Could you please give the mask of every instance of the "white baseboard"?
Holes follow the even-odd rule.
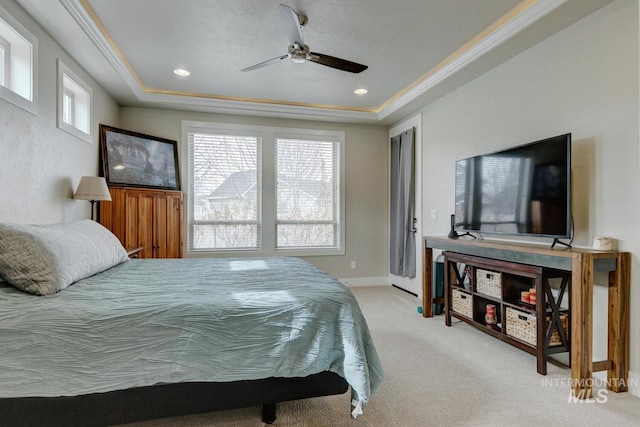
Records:
[[[389,278],[385,276],[386,277],[373,277],[351,278],[339,278],[338,280],[346,286],[349,287],[377,286],[389,286]]]

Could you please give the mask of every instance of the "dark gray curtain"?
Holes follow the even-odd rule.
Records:
[[[391,139],[390,196],[390,272],[395,275],[412,278],[416,277],[416,256],[414,220],[415,189],[414,170],[415,146],[414,137],[414,129],[412,128]]]

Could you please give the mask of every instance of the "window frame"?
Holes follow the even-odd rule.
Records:
[[[345,207],[345,132],[341,131],[264,126],[210,122],[190,121],[184,120],[182,124],[182,168],[187,171],[188,181],[185,186],[186,216],[185,225],[186,255],[215,255],[284,256],[327,256],[344,255],[346,238],[345,227],[346,212]],[[189,136],[190,132],[222,132],[227,134],[254,135],[262,137],[261,164],[261,189],[259,219],[260,249],[216,250],[191,250],[194,208],[191,181],[191,172],[189,145]],[[338,143],[337,156],[337,207],[337,243],[336,247],[290,248],[276,248],[276,150],[275,145],[276,138],[334,142]]]
[[[275,249],[279,251],[288,250],[316,250],[320,249],[324,250],[337,249],[333,246],[295,247],[282,245],[281,247],[278,242],[277,230],[279,225],[322,224],[326,224],[331,225],[334,230],[334,237],[337,241],[337,247],[340,248],[340,231],[343,226],[340,220],[340,206],[342,206],[340,199],[341,192],[340,185],[342,179],[339,168],[343,162],[342,157],[341,148],[344,144],[334,140],[327,140],[327,138],[314,138],[307,134],[284,134],[276,133],[274,144],[275,148],[274,151],[276,159],[275,164],[275,169],[276,190],[274,194],[276,201],[275,221],[274,225],[276,229],[275,244]],[[277,201],[278,197],[277,180],[278,173],[277,154],[277,145],[279,141],[290,141],[315,143],[316,142],[335,144],[339,145],[336,151],[336,165],[339,169],[334,172],[334,177],[336,182],[334,182],[334,190],[337,194],[334,195],[333,200],[334,204],[332,213],[333,219],[322,221],[315,220],[311,221],[290,220],[280,219],[278,216]]]
[[[256,220],[195,220],[194,216],[195,210],[195,201],[193,196],[193,189],[191,185],[193,181],[193,175],[191,165],[190,141],[188,135],[186,139],[187,151],[187,162],[188,166],[187,170],[188,182],[187,181],[188,194],[192,196],[188,198],[189,213],[187,231],[187,251],[191,253],[227,252],[231,252],[235,253],[240,252],[261,250],[262,222],[261,218],[262,194],[261,172],[262,170],[262,143],[260,135],[250,132],[229,132],[219,129],[200,129],[199,133],[206,133],[225,136],[257,138],[256,151],[256,188],[261,191],[257,193],[256,204]],[[256,247],[217,248],[199,249],[192,248],[192,244],[195,232],[192,226],[207,225],[255,225],[257,230]]]
[[[32,34],[5,9],[0,6],[0,36],[4,33],[8,37],[1,37],[9,44],[8,73],[7,79],[8,87],[0,84],[0,98],[34,115],[38,114],[38,39]],[[21,80],[26,75],[26,81]]]
[[[67,66],[62,60],[58,59],[57,62],[57,127],[62,130],[90,144],[92,143],[92,111],[93,93],[92,88]],[[71,109],[72,115],[72,119],[71,124],[63,120],[64,106],[64,96],[67,91],[73,93],[72,101],[73,105]],[[85,120],[79,120],[82,115]],[[81,128],[86,126],[86,132]],[[65,80],[69,81],[65,85]]]
[[[74,126],[75,118],[74,120],[75,108],[75,93],[67,88],[63,86],[62,105],[62,118],[63,122],[71,126]],[[69,120],[65,120],[65,111],[68,103],[69,110],[68,115]],[[70,100],[67,104],[67,100],[66,102],[67,97]]]
[[[0,86],[5,87],[5,88],[10,85],[10,80],[11,48],[11,44],[4,38],[0,36],[0,48],[3,52],[2,57],[2,64],[1,68],[2,76],[0,79]]]

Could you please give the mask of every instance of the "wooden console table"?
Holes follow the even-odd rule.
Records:
[[[598,251],[588,249],[566,248],[551,249],[546,247],[481,240],[451,239],[444,237],[425,237],[423,243],[424,272],[423,277],[423,317],[432,317],[433,291],[432,281],[433,273],[433,248],[441,250],[499,260],[552,268],[571,272],[571,365],[572,387],[575,396],[586,399],[592,397],[592,372],[607,371],[607,388],[615,392],[628,391],[629,334],[630,252]],[[593,361],[593,319],[592,315],[593,299],[593,275],[599,271],[609,271],[608,320],[608,359],[601,361]]]

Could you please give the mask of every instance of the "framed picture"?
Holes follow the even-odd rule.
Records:
[[[176,190],[180,190],[180,183],[176,141],[107,126],[100,124],[100,133],[101,167],[108,185],[141,187]]]

